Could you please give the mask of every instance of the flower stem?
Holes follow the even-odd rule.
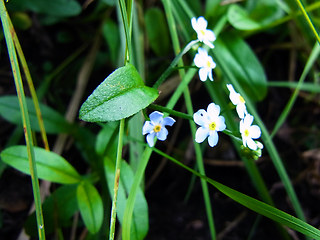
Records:
[[[115,170],[114,187],[114,191],[112,204],[111,217],[110,225],[109,240],[113,240],[115,238],[114,237],[116,218],[117,198],[119,185],[120,175],[120,169],[122,157],[123,136],[124,130],[124,125],[125,119],[121,119],[120,121],[119,134],[117,152],[116,163]]]

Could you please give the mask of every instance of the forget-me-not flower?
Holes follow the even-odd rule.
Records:
[[[154,147],[154,137],[157,137],[157,139],[163,141],[167,138],[168,132],[168,131],[165,126],[172,126],[175,122],[174,118],[168,117],[163,118],[163,113],[156,111],[154,111],[149,115],[150,121],[146,121],[143,126],[142,133],[143,135],[148,134],[146,137],[147,142],[150,147]]]
[[[213,81],[212,72],[212,68],[213,70],[216,66],[216,64],[213,60],[212,57],[208,55],[208,52],[204,49],[200,47],[198,48],[198,52],[195,56],[194,61],[195,65],[199,68],[199,76],[201,81],[206,81],[208,77],[211,81]]]
[[[207,29],[207,22],[204,17],[200,16],[197,20],[194,16],[191,20],[191,23],[194,30],[196,31],[198,40],[209,46],[210,48],[214,48],[214,46],[212,42],[216,40],[216,37],[213,31]]]
[[[208,136],[208,142],[211,147],[213,147],[217,144],[218,140],[218,131],[222,131],[225,130],[226,126],[225,124],[225,120],[223,116],[219,116],[220,112],[220,106],[213,103],[210,103],[207,108],[207,112],[203,109],[198,110],[193,116],[194,120],[196,124],[200,125],[196,132],[195,140],[198,144],[199,143],[203,142]]]
[[[247,113],[247,111],[244,98],[238,93],[235,91],[232,85],[233,84],[227,84],[227,87],[230,92],[230,93],[229,97],[232,103],[236,106],[236,110],[240,119],[243,119]]]
[[[244,146],[249,148],[252,150],[257,150],[259,146],[259,148],[261,148],[260,144],[253,140],[258,138],[261,136],[261,132],[260,128],[256,125],[252,125],[254,118],[252,115],[248,114],[246,114],[244,118],[240,121],[240,131],[242,138],[243,144]]]

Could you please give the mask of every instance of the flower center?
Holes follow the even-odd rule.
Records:
[[[213,122],[209,124],[209,130],[214,131],[216,128],[216,124],[217,123]]]
[[[206,62],[206,66],[209,68],[213,68],[211,63],[208,59]]]
[[[160,131],[161,129],[161,124],[160,126],[159,124],[154,127],[154,132],[156,132],[156,133]]]
[[[244,136],[247,137],[249,136],[249,130],[247,128],[244,132]]]
[[[239,99],[241,103],[245,103],[245,101],[243,97],[241,96],[239,96]]]
[[[205,36],[205,31],[203,30],[201,30],[199,31],[202,36]]]

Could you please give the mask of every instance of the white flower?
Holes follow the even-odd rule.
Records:
[[[236,106],[236,110],[238,114],[239,118],[243,119],[247,113],[247,111],[244,98],[238,93],[236,92],[231,84],[227,84],[227,88],[229,89],[230,93],[229,97],[234,106],[235,104]]]
[[[260,137],[261,136],[261,132],[260,128],[256,125],[252,125],[253,119],[254,119],[252,115],[248,114],[240,121],[240,131],[242,138],[243,144],[244,146],[249,148],[252,150],[256,150],[259,148],[261,148],[261,145],[252,139],[256,139]]]
[[[201,81],[206,81],[207,79],[208,76],[210,80],[213,81],[212,73],[212,69],[216,67],[216,63],[213,60],[211,56],[209,56],[206,50],[200,47],[198,49],[198,53],[195,55],[194,62],[197,67],[200,68],[199,71],[199,76]]]
[[[195,140],[198,144],[199,143],[203,142],[208,136],[208,142],[211,147],[213,147],[217,144],[218,140],[218,131],[222,131],[226,128],[224,116],[219,116],[220,112],[220,106],[213,103],[208,104],[207,112],[203,109],[198,110],[193,116],[194,120],[196,124],[200,125],[196,132]]]
[[[154,137],[157,137],[157,139],[163,141],[167,138],[168,132],[168,131],[165,127],[166,125],[171,126],[175,123],[175,122],[174,118],[168,117],[163,118],[163,113],[157,112],[159,111],[154,111],[149,115],[150,121],[146,121],[143,127],[142,132],[143,135],[148,134],[146,137],[147,142],[150,147],[154,147]]]
[[[197,20],[194,16],[191,20],[191,23],[194,30],[196,31],[198,40],[209,46],[210,48],[214,48],[214,45],[211,43],[216,40],[216,37],[213,31],[207,29],[207,22],[204,17],[200,16]]]

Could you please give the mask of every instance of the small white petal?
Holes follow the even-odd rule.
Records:
[[[209,130],[208,129],[203,127],[199,127],[196,132],[195,140],[197,143],[201,143],[202,142],[206,139],[209,134]]]
[[[194,112],[193,118],[195,123],[201,126],[204,126],[208,124],[208,120],[206,119],[208,119],[207,112],[203,109],[198,110],[195,114]]]
[[[250,138],[248,139],[247,140],[247,146],[252,150],[257,150],[257,144],[254,142],[256,141],[254,141]]]
[[[236,106],[236,110],[240,119],[243,119],[247,113],[246,107],[245,104],[239,104]]]
[[[222,131],[226,129],[225,120],[226,119],[222,116],[219,116],[216,121],[216,126],[217,124],[216,129],[218,131]]]
[[[212,118],[210,119],[215,118],[220,114],[220,106],[216,104],[212,103],[210,103],[207,108],[207,111],[208,115]]]
[[[203,16],[200,16],[197,20],[197,24],[199,29],[206,29],[207,27],[207,22]]]
[[[214,46],[211,42],[206,39],[203,39],[203,43],[204,43],[212,49],[213,47],[214,49]],[[199,38],[199,40],[200,40],[200,39]]]
[[[239,129],[241,134],[244,133],[245,130],[244,119],[241,119]]]
[[[214,147],[218,142],[218,135],[217,131],[211,131],[211,132],[208,138],[208,142],[211,147]]]
[[[197,31],[197,21],[195,17],[194,16],[191,20],[191,24],[194,30]]]
[[[216,40],[216,37],[213,31],[208,29],[207,29],[205,33],[206,36],[208,40],[212,42]]]
[[[198,53],[195,55],[194,62],[194,64],[199,68],[200,68],[204,67],[206,63],[204,58]]]
[[[146,138],[147,142],[150,147],[153,147],[154,145],[154,141],[155,133],[154,132],[149,134],[146,136]]]
[[[207,68],[200,68],[199,71],[199,76],[201,81],[206,81],[207,77],[209,73]]]
[[[142,133],[144,135],[148,133],[151,133],[153,130],[154,126],[150,121],[146,121],[143,126]]]
[[[168,125],[168,126],[172,126],[176,121],[171,117],[165,117],[163,120],[163,126]]]
[[[158,124],[162,122],[163,118],[163,113],[157,111],[153,111],[155,112],[152,112],[149,116],[150,119],[153,123]]]
[[[247,114],[244,119],[244,125],[247,127],[251,126],[252,123],[254,119],[252,115],[248,114]]]
[[[213,81],[212,71],[210,70],[208,73],[208,77],[210,81]]]
[[[168,130],[163,126],[161,129],[156,135],[159,140],[163,141],[167,138],[168,132]]]
[[[252,127],[251,125],[249,129],[250,135],[250,137],[255,139],[260,137],[261,136],[261,132],[260,128],[256,125],[252,125]]]

